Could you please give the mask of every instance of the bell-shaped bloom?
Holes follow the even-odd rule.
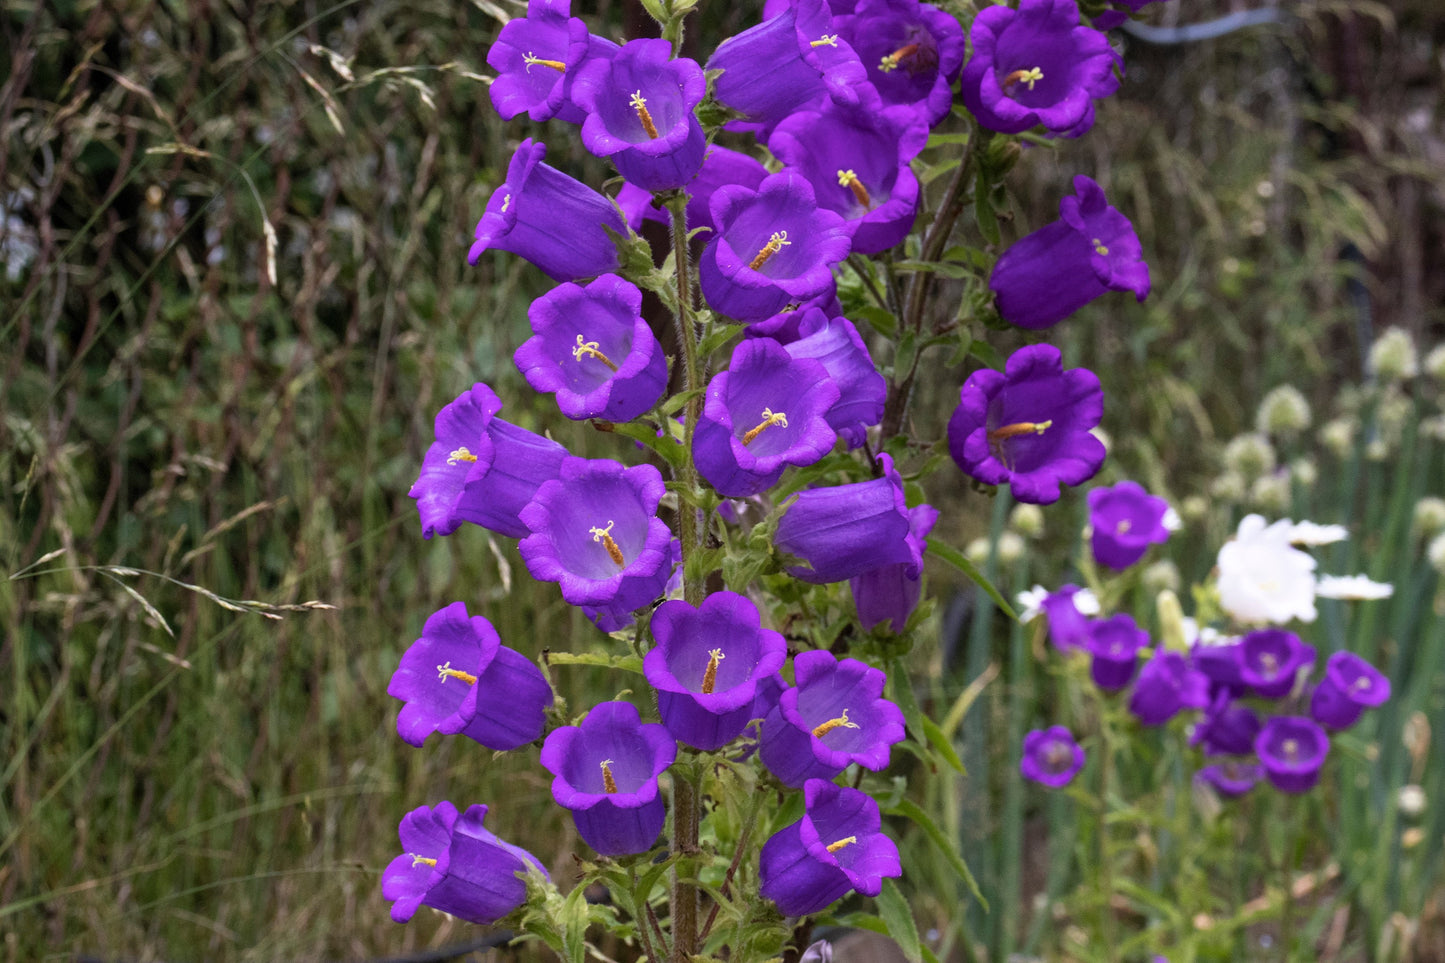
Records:
[[[1086,648],[1089,636],[1089,619],[1101,612],[1098,600],[1091,591],[1066,583],[1056,591],[1046,595],[1039,605],[1048,622],[1049,639],[1056,647],[1065,652],[1073,650]]]
[[[435,420],[435,439],[425,454],[420,475],[408,493],[416,500],[425,538],[452,534],[465,520],[512,538],[528,534],[518,515],[544,481],[557,478],[567,449],[548,439],[494,417],[503,404],[489,387],[479,382],[440,410]]]
[[[589,34],[583,21],[570,15],[570,0],[529,0],[526,17],[512,19],[503,26],[487,55],[487,62],[498,74],[489,86],[490,100],[501,117],[508,120],[525,111],[533,121],[541,122],[555,117],[571,123],[581,123],[586,115],[568,96],[577,69],[586,59],[611,57],[619,48],[612,42]]]
[[[948,424],[949,452],[963,472],[990,486],[1008,484],[1015,499],[1034,504],[1051,504],[1059,499],[1061,485],[1077,485],[1097,474],[1106,455],[1104,445],[1089,431],[1100,423],[1103,411],[1103,393],[1098,378],[1086,368],[1063,369],[1059,350],[1049,344],[1022,347],[1008,358],[1003,373],[987,367],[970,374],[960,391],[960,401]]]
[[[956,17],[932,5],[914,0],[861,0],[851,15],[837,17],[838,29],[855,50],[867,71],[869,80],[886,105],[909,106],[930,128],[948,115],[952,102],[951,86],[962,66],[965,48],[963,31]]]
[[[672,42],[661,39],[636,39],[625,44],[612,58],[592,58],[579,69],[571,91],[574,100],[587,114],[581,130],[583,144],[592,154],[611,159],[628,182],[650,192],[684,187],[698,174],[706,151],[705,136],[693,112],[706,93],[706,81],[699,65],[686,58],[672,59]]]
[[[1313,665],[1316,653],[1314,648],[1302,642],[1297,634],[1280,629],[1264,629],[1247,633],[1241,641],[1239,651],[1241,681],[1257,696],[1276,700],[1287,695],[1294,689],[1299,672]]]
[[[973,20],[970,32],[973,54],[963,69],[960,92],[963,103],[984,127],[1010,135],[1041,125],[1053,133],[1074,137],[1084,134],[1094,123],[1093,99],[1111,95],[1119,86],[1113,69],[1119,61],[1103,32],[1081,24],[1076,0],[1020,0],[1017,10],[1003,5],[985,7]]]
[[[742,322],[763,321],[790,302],[800,302],[831,291],[836,286],[830,268],[847,257],[850,249],[849,230],[840,214],[818,208],[811,185],[797,172],[783,171],[765,178],[756,191],[742,186],[726,186],[713,193],[710,208],[716,230],[699,259],[699,284],[711,308]]]
[[[927,143],[928,129],[913,108],[902,106],[885,108],[872,92],[857,105],[849,107],[826,101],[813,109],[797,111],[778,124],[768,141],[770,151],[811,183],[818,206],[842,215],[852,236],[852,252],[866,254],[882,252],[897,245],[911,230],[919,204],[919,183],[909,164]]]
[[[707,71],[724,70],[714,83],[714,96],[720,102],[744,115],[744,125],[762,134],[797,109],[830,98],[843,104],[857,104],[861,90],[868,86],[866,71],[854,50],[839,36],[826,0],[797,0],[776,16],[723,41],[706,64]]]
[[[555,394],[561,413],[572,419],[600,418],[620,422],[631,421],[655,405],[667,386],[667,357],[640,311],[642,294],[635,286],[615,275],[605,274],[584,287],[566,282],[533,301],[528,313],[533,335],[516,350],[513,361],[535,391]]]
[[[551,789],[555,802],[571,811],[579,834],[597,853],[612,856],[644,852],[653,844],[664,826],[665,810],[657,779],[675,760],[678,745],[663,725],[642,723],[636,707],[626,702],[604,702],[593,708],[579,726],[563,726],[549,733],[540,756],[541,765],[555,776]]]
[[[763,320],[745,325],[744,336],[748,338],[771,338],[786,346],[802,338],[801,325],[804,318],[815,308],[822,311],[828,319],[842,316],[843,310],[837,296],[836,287],[831,287],[822,294],[796,303],[796,308],[781,312]]]
[[[882,417],[887,391],[887,382],[878,371],[856,327],[847,318],[829,315],[819,308],[811,307],[801,311],[796,328],[797,340],[778,339],[793,358],[811,358],[821,363],[840,392],[839,399],[826,411],[826,420],[847,443],[850,448],[860,447],[866,439],[867,427],[878,424]]]
[[[881,830],[881,816],[877,802],[859,790],[838,786],[821,779],[811,779],[803,785],[805,813],[802,819],[783,828],[767,840],[760,853],[761,895],[773,901],[784,916],[798,917],[820,912],[852,890],[869,897],[881,893],[882,878],[901,876],[901,863],[896,845]]]
[[[1032,730],[1025,735],[1020,763],[1020,772],[1026,778],[1050,788],[1060,788],[1070,783],[1085,763],[1085,752],[1076,742],[1066,727],[1056,725],[1045,729]]]
[[[531,262],[555,281],[573,281],[617,270],[619,263],[615,245],[603,226],[625,235],[627,229],[611,200],[573,178],[543,163],[547,146],[524,139],[509,163],[506,181],[493,191],[475,231],[475,239],[468,253],[468,262],[475,265],[486,250],[495,248],[516,254]]]
[[[1107,691],[1116,691],[1125,687],[1133,678],[1137,668],[1139,651],[1149,645],[1150,640],[1147,632],[1139,628],[1131,616],[1121,613],[1106,619],[1092,621],[1089,625],[1089,633],[1086,647],[1091,655],[1091,676],[1097,686]]]
[[[775,540],[777,549],[801,558],[807,566],[789,566],[788,574],[813,584],[843,581],[887,565],[914,562],[914,545],[908,541],[912,526],[901,477],[887,454],[877,456],[884,477],[862,482],[809,489],[797,494],[778,522]]]
[[[1074,177],[1075,196],[1064,196],[1060,202],[1060,218],[1014,242],[997,260],[989,280],[1000,316],[1013,324],[1035,330],[1050,327],[1108,291],[1131,291],[1141,303],[1150,292],[1150,278],[1141,245],[1129,219],[1109,204],[1098,184],[1084,175]],[[1007,10],[1003,6],[988,10]]]
[[[763,721],[760,756],[769,770],[788,786],[799,787],[808,779],[831,779],[853,762],[876,772],[888,766],[890,746],[905,737],[902,710],[881,696],[887,678],[883,672],[854,659],[839,659],[825,651],[815,650],[799,653],[794,659],[795,686],[782,692],[777,705]]]
[[[1310,704],[1310,716],[1320,723],[1334,729],[1344,729],[1353,725],[1365,709],[1379,707],[1391,697],[1391,686],[1389,680],[1369,662],[1354,653],[1340,651],[1332,654],[1326,661],[1324,676],[1313,692]]]
[[[407,814],[399,825],[399,835],[404,852],[389,863],[382,876],[382,895],[393,902],[391,918],[398,923],[408,922],[422,904],[472,923],[490,924],[514,911],[526,900],[525,874],[534,869],[546,877],[546,870],[535,856],[518,846],[505,842],[483,827],[488,806],[475,804],[460,815],[452,803],[444,801],[433,807],[423,806]]]
[[[1264,769],[1257,764],[1233,760],[1226,760],[1221,762],[1203,767],[1196,774],[1196,779],[1211,786],[1221,796],[1228,798],[1235,798],[1249,792],[1264,775]]]
[[[700,171],[687,186],[686,216],[689,232],[700,227],[714,228],[709,205],[713,194],[718,188],[729,185],[738,185],[755,190],[769,173],[761,162],[746,154],[716,145],[707,147]],[[666,224],[669,218],[665,209],[654,206],[654,194],[630,183],[625,183],[616,198],[631,228],[638,229],[644,219]]]
[[[816,462],[833,447],[837,435],[825,417],[840,395],[822,363],[811,359],[794,359],[784,347],[765,338],[741,341],[734,350],[727,370],[716,374],[709,383],[693,443],[693,459],[701,475],[721,494],[737,498],[757,494],[774,485],[788,465],[803,466]]]
[[[901,633],[919,601],[926,539],[940,514],[931,505],[921,504],[909,509],[910,528],[907,537],[910,554],[910,561],[887,564],[848,579],[859,620],[866,630],[888,621],[890,632]]]
[[[659,597],[671,573],[670,565],[672,533],[656,513],[666,487],[658,470],[647,464],[626,468],[614,461],[569,457],[562,462],[559,479],[544,483],[520,515],[530,533],[518,545],[529,572],[538,580],[558,582],[564,598],[573,605],[609,608],[614,613],[633,610]]]
[[[1215,692],[1227,691],[1232,698],[1243,694],[1245,686],[1241,674],[1242,666],[1239,640],[1235,640],[1212,644],[1196,643],[1191,650],[1194,666],[1208,677]]]
[[[1130,698],[1129,709],[1143,724],[1153,726],[1161,725],[1184,708],[1204,709],[1209,703],[1209,679],[1191,666],[1182,654],[1160,649],[1142,667]]]
[[[1316,618],[1314,560],[1310,555],[1293,547],[1289,538],[1294,525],[1286,518],[1267,526],[1264,517],[1252,513],[1241,520],[1235,538],[1221,547],[1217,557],[1218,578],[1217,583],[1221,607],[1240,622],[1285,624],[1294,618],[1310,623]]]
[[[1117,571],[1124,570],[1138,561],[1152,544],[1161,544],[1169,538],[1169,529],[1165,522],[1170,510],[1164,499],[1149,495],[1137,482],[1123,481],[1109,488],[1096,488],[1089,491],[1088,500],[1092,530],[1091,546],[1095,561]]]
[[[1191,745],[1200,746],[1207,755],[1246,755],[1253,752],[1254,741],[1260,731],[1262,724],[1256,712],[1248,706],[1237,700],[1228,692],[1220,692],[1215,695],[1208,708],[1194,728],[1189,740]]]
[[[545,710],[553,702],[552,690],[536,665],[515,650],[502,645],[493,625],[482,616],[468,616],[465,603],[456,601],[428,617],[421,636],[406,650],[387,688],[388,694],[405,702],[397,721],[398,732],[407,743],[420,748],[431,733],[463,734],[494,750],[511,750],[541,737],[545,724]]]
[[[1311,719],[1302,717],[1275,716],[1266,721],[1255,741],[1255,752],[1270,782],[1279,790],[1290,793],[1304,793],[1315,785],[1329,748],[1329,738],[1323,729]]]
[[[759,612],[752,602],[740,595],[724,591],[707,596],[699,608],[679,599],[663,602],[652,614],[651,629],[656,644],[644,658],[644,674],[658,694],[659,713],[669,732],[680,742],[708,752],[717,749],[740,735],[752,718],[760,681],[777,674],[786,658],[787,645],[780,633],[762,628]]]

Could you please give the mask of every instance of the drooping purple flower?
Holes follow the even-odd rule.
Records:
[[[407,814],[399,825],[399,834],[404,853],[392,860],[382,875],[382,896],[392,901],[391,918],[398,923],[408,922],[422,904],[472,923],[489,925],[519,907],[526,898],[526,885],[520,875],[535,869],[546,877],[546,871],[538,859],[526,850],[502,840],[483,827],[488,806],[475,804],[459,816],[456,807],[446,800],[433,807],[423,806]]]
[[[817,207],[813,190],[805,178],[795,172],[783,171],[766,177],[755,191],[744,186],[724,186],[715,192],[709,205],[715,230],[699,261],[699,284],[712,309],[744,322],[765,320],[791,301],[798,302],[829,292],[836,286],[830,267],[846,258],[850,249],[849,231],[840,214]]]
[[[1324,730],[1311,719],[1303,717],[1275,716],[1266,721],[1255,741],[1255,751],[1270,782],[1279,790],[1290,793],[1304,793],[1315,785],[1329,748],[1329,739]]]
[[[965,49],[963,30],[954,16],[932,5],[914,0],[862,0],[851,15],[837,18],[839,32],[853,46],[868,73],[868,78],[886,105],[904,105],[915,109],[930,128],[948,115],[952,102],[951,86],[962,66]]]
[[[578,70],[571,92],[575,102],[587,113],[581,130],[584,147],[596,156],[610,158],[628,182],[651,192],[685,187],[698,173],[706,151],[705,136],[693,111],[706,93],[706,81],[699,65],[686,58],[672,59],[672,42],[661,39],[636,39],[625,44],[613,57],[591,59]]]
[[[1088,500],[1092,530],[1091,546],[1095,561],[1115,570],[1123,570],[1137,562],[1152,544],[1161,544],[1169,538],[1169,530],[1164,521],[1170,509],[1164,499],[1149,495],[1140,485],[1131,481],[1122,481],[1109,488],[1096,488],[1089,491]]]
[[[551,689],[538,667],[514,649],[502,645],[493,625],[482,616],[468,616],[465,603],[456,601],[428,617],[421,636],[406,650],[386,692],[405,703],[397,719],[397,731],[407,743],[420,748],[431,733],[463,734],[493,750],[511,750],[541,737],[545,724],[545,709],[554,701]]]
[[[658,470],[647,464],[626,468],[613,460],[564,459],[558,479],[544,483],[519,516],[530,533],[519,544],[519,550],[534,579],[558,582],[565,600],[577,606],[605,607],[615,613],[634,610],[659,596],[672,571],[668,565],[672,533],[655,512],[666,488]]]
[[[1138,663],[1139,650],[1149,645],[1150,640],[1147,632],[1139,628],[1131,616],[1120,613],[1106,619],[1094,620],[1089,623],[1089,633],[1086,647],[1091,655],[1091,676],[1097,686],[1107,691],[1116,691],[1125,687],[1133,679]]]
[[[1113,68],[1120,61],[1102,32],[1081,24],[1076,0],[1022,0],[1016,10],[1003,5],[984,8],[973,21],[970,32],[973,53],[963,70],[960,92],[963,103],[985,128],[1013,135],[1039,125],[1054,133],[1077,138],[1092,126],[1094,117],[1093,99],[1109,96],[1119,87]]]
[[[528,533],[518,516],[543,482],[557,477],[567,449],[548,439],[494,417],[503,404],[487,385],[478,382],[439,412],[435,420],[435,439],[425,454],[420,475],[408,493],[416,500],[425,538],[453,533],[465,520],[509,537],[520,537]]]
[[[468,253],[468,262],[475,265],[485,251],[497,247],[527,259],[555,281],[573,281],[615,271],[619,263],[615,246],[603,225],[624,236],[627,228],[610,200],[573,178],[543,163],[547,146],[524,139],[509,163],[506,181],[493,192],[475,232],[475,240]]]
[[[769,150],[811,183],[818,206],[842,215],[852,236],[852,252],[867,254],[882,252],[901,242],[911,229],[919,204],[919,183],[909,164],[927,142],[928,129],[914,109],[904,106],[885,107],[872,91],[855,106],[842,106],[828,100],[813,109],[796,111],[778,124],[768,141]]]
[[[529,0],[526,17],[512,19],[503,26],[487,55],[487,62],[498,74],[489,86],[490,99],[501,118],[508,120],[525,111],[533,121],[541,122],[554,117],[572,123],[581,123],[586,114],[567,96],[577,69],[586,59],[611,56],[619,49],[611,41],[590,35],[582,20],[569,16],[571,0]]]
[[[1281,629],[1263,629],[1250,632],[1243,637],[1240,644],[1241,681],[1260,697],[1274,699],[1288,695],[1293,689],[1300,670],[1307,670],[1314,662],[1316,653],[1314,648],[1302,642],[1297,634]]]
[[[848,579],[859,620],[865,629],[871,629],[884,622],[888,622],[890,632],[901,633],[918,603],[921,593],[921,581],[926,538],[936,522],[939,512],[930,505],[922,504],[909,509],[910,527],[907,538],[910,554],[910,561],[888,564]]]
[[[837,435],[826,419],[827,412],[839,400],[839,390],[818,360],[793,358],[783,346],[766,339],[742,340],[733,351],[728,369],[715,375],[708,385],[693,444],[693,459],[701,475],[721,494],[733,497],[752,496],[774,485],[788,465],[812,465],[832,448]]]
[[[1194,728],[1189,740],[1191,745],[1200,746],[1207,755],[1246,755],[1252,752],[1255,739],[1260,731],[1262,724],[1256,712],[1248,706],[1237,700],[1227,691],[1221,691],[1215,695],[1206,711]]]
[[[1108,291],[1131,291],[1141,303],[1150,291],[1149,273],[1138,238],[1129,219],[1109,204],[1097,182],[1081,174],[1074,179],[1075,196],[1064,196],[1060,202],[1060,218],[1014,242],[996,262],[989,280],[1000,315],[1013,324],[1035,330],[1050,327]]]
[[[657,692],[659,712],[666,728],[679,741],[706,751],[716,750],[742,733],[751,719],[760,681],[776,674],[786,658],[787,645],[780,633],[762,628],[758,609],[744,596],[724,591],[709,595],[698,608],[682,600],[665,601],[652,613],[651,630],[656,643],[644,658],[644,675]]]
[[[658,777],[675,761],[677,744],[663,725],[642,723],[636,707],[627,702],[604,702],[593,708],[579,726],[566,726],[553,730],[546,739],[539,759],[543,767],[553,774],[552,793],[556,803],[572,811],[578,834],[598,853],[611,856],[644,852],[654,843],[665,822],[665,807],[658,790]]]
[[[1071,584],[1066,584],[1045,596],[1040,607],[1048,621],[1049,638],[1056,647],[1066,652],[1087,647],[1089,632],[1089,617],[1098,613],[1098,603],[1092,592],[1086,592],[1090,611],[1083,611],[1080,607],[1079,593],[1087,591]]]
[[[1066,727],[1056,725],[1045,729],[1032,730],[1025,735],[1020,763],[1020,772],[1024,777],[1050,788],[1060,788],[1072,781],[1085,762],[1085,754]]]
[[[791,566],[786,570],[792,576],[813,584],[843,581],[887,565],[913,562],[913,547],[908,540],[911,529],[911,516],[906,503],[903,483],[889,455],[882,453],[877,457],[884,476],[869,481],[809,489],[798,493],[779,521],[775,539],[777,549],[801,558],[807,566]]]
[[[1263,767],[1257,764],[1234,760],[1225,760],[1219,763],[1206,766],[1197,771],[1195,778],[1213,787],[1218,794],[1227,798],[1235,798],[1249,792],[1264,774]]]
[[[881,832],[881,816],[877,802],[859,790],[838,786],[819,778],[804,783],[805,816],[770,837],[760,852],[761,894],[775,903],[784,916],[797,917],[819,912],[854,889],[867,897],[881,893],[882,878],[901,876],[901,863],[895,843]]]
[[[1378,707],[1388,700],[1391,694],[1390,681],[1372,664],[1354,653],[1340,651],[1332,654],[1327,660],[1323,677],[1312,694],[1310,705],[1310,716],[1320,723],[1334,729],[1344,729],[1353,725],[1365,709]]]
[[[1098,473],[1106,454],[1103,444],[1089,432],[1103,417],[1103,393],[1098,378],[1086,368],[1063,370],[1060,351],[1052,345],[1042,344],[1023,347],[1010,356],[1002,373],[986,367],[971,374],[960,391],[960,402],[948,423],[949,452],[962,471],[988,485],[1008,484],[1015,499],[1024,502],[1047,505],[1058,500],[1061,485],[1077,485]]]
[[[688,199],[686,207],[687,223],[690,231],[701,227],[714,228],[709,206],[712,195],[718,188],[728,185],[739,185],[755,190],[768,174],[766,168],[751,156],[717,145],[707,147],[700,171],[687,186]],[[616,199],[630,226],[636,231],[644,219],[667,224],[667,212],[653,205],[653,193],[625,182]]]
[[[902,710],[881,695],[887,679],[883,672],[854,659],[838,659],[827,651],[813,650],[798,654],[794,659],[795,687],[785,690],[763,723],[760,756],[769,770],[786,785],[800,787],[808,779],[831,779],[853,762],[876,772],[888,766],[890,746],[905,737]]]
[[[827,411],[826,420],[847,443],[850,448],[858,448],[865,441],[867,427],[878,424],[882,417],[888,384],[878,371],[856,327],[845,317],[827,315],[821,308],[801,309],[797,327],[797,340],[779,340],[793,358],[811,358],[823,364],[830,379],[839,387],[840,397]]]
[[[1190,666],[1183,654],[1160,649],[1142,667],[1130,698],[1129,709],[1143,724],[1151,726],[1161,725],[1184,708],[1203,709],[1208,703],[1208,678]]]
[[[572,419],[602,418],[612,421],[630,421],[650,409],[662,395],[667,383],[666,356],[641,312],[641,291],[617,275],[605,274],[584,287],[565,282],[532,302],[528,314],[534,334],[517,349],[513,360],[534,390],[555,394],[562,413]]]

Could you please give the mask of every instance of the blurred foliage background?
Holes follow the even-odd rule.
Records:
[[[400,814],[426,801],[497,801],[488,827],[529,844],[565,878],[572,828],[553,811],[544,774],[522,757],[486,759],[451,741],[414,751],[395,738],[386,684],[400,654],[435,607],[462,598],[523,652],[570,648],[593,631],[555,593],[528,580],[512,544],[473,527],[425,544],[407,496],[437,408],[478,379],[509,400],[504,418],[553,435],[578,453],[614,453],[616,444],[564,419],[526,390],[509,357],[526,334],[525,307],[547,282],[524,262],[500,253],[466,267],[471,230],[518,140],[546,136],[550,162],[597,184],[607,173],[563,128],[500,122],[487,103],[485,53],[499,22],[521,8],[491,1],[256,2],[0,2],[0,214],[0,572],[0,739],[0,950],[6,959],[264,960],[378,957],[464,938],[464,926],[433,914],[397,928],[378,892]],[[1223,443],[1251,427],[1259,397],[1282,382],[1298,386],[1318,411],[1361,398],[1362,357],[1378,331],[1398,325],[1427,347],[1445,336],[1445,64],[1445,15],[1432,0],[1281,4],[1282,21],[1191,44],[1157,45],[1121,34],[1128,74],[1087,138],[1027,152],[1015,172],[1008,240],[1050,219],[1074,172],[1094,175],[1139,228],[1156,282],[1145,305],[1111,296],[1054,331],[1071,363],[1094,367],[1105,383],[1114,470],[1172,498],[1206,494],[1212,514],[1188,579],[1199,579],[1248,494],[1219,491]],[[1000,526],[1001,511],[962,485],[929,494],[946,512],[938,532],[956,544]],[[924,441],[939,437],[966,371],[936,363],[919,389],[911,429]],[[1328,497],[1325,521],[1359,522],[1391,464],[1354,458],[1357,483]],[[1029,576],[1046,582],[1064,569],[1081,495],[1059,506]],[[757,18],[754,6],[710,4],[691,34],[699,53]],[[640,6],[606,0],[580,13],[617,38],[645,32]],[[1416,613],[1433,603],[1418,547],[1399,540],[1382,579],[1417,569]],[[1154,7],[1147,20],[1163,27],[1234,11],[1230,1]],[[570,667],[553,673],[564,694],[613,696],[615,681]],[[1014,748],[995,740],[972,746],[982,764],[1006,773]],[[1445,718],[1433,680],[1419,698],[1441,743]],[[918,648],[919,676],[943,666],[932,639]],[[1427,460],[1409,484],[1445,489]],[[1365,930],[1340,952],[1371,955]],[[1421,420],[1439,399],[1407,395]],[[964,684],[943,680],[945,706]],[[940,570],[933,594],[955,590]],[[1023,339],[995,334],[1001,352]]]

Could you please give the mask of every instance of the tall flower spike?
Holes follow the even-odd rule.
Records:
[[[493,105],[503,119],[508,120],[525,111],[532,120],[539,122],[555,117],[571,123],[581,123],[586,115],[569,97],[577,69],[587,60],[596,58],[607,59],[616,54],[617,45],[608,40],[590,35],[582,20],[569,16],[570,0],[529,0],[526,17],[512,19],[503,26],[487,55],[487,64],[498,72],[488,89]]]

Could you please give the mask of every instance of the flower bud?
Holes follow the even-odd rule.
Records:
[[[1393,383],[1416,376],[1419,372],[1419,363],[1416,347],[1409,333],[1398,327],[1390,327],[1376,339],[1370,349],[1367,360],[1367,369],[1371,375],[1383,382]]]
[[[1256,479],[1250,490],[1250,501],[1253,506],[1270,515],[1280,515],[1287,514],[1290,502],[1291,492],[1289,474],[1280,472],[1266,475]]]
[[[1319,440],[1332,454],[1341,459],[1347,457],[1354,445],[1358,424],[1354,418],[1342,417],[1327,422],[1320,429],[1318,435]]]
[[[1445,532],[1434,537],[1427,547],[1426,556],[1430,564],[1439,573],[1445,576]]]
[[[1191,495],[1185,497],[1180,504],[1180,513],[1185,522],[1196,522],[1202,519],[1208,514],[1210,503],[1208,499],[1200,495]]]
[[[1000,565],[1013,565],[1021,559],[1026,549],[1025,543],[1019,535],[1010,531],[1005,531],[1000,536],[996,548]]]
[[[1407,817],[1412,818],[1418,817],[1425,811],[1427,799],[1424,791],[1419,785],[1408,784],[1399,788],[1397,795],[1397,805],[1401,813]]]
[[[1318,479],[1318,468],[1312,459],[1303,456],[1292,461],[1289,467],[1291,477],[1305,488],[1313,487]]]
[[[1263,435],[1256,433],[1247,433],[1235,437],[1226,445],[1223,456],[1226,467],[1241,476],[1247,481],[1251,481],[1273,470],[1276,464],[1276,455],[1273,447]]]
[[[1013,508],[1009,520],[1009,526],[1020,535],[1026,538],[1036,538],[1043,534],[1044,528],[1044,518],[1042,510],[1036,504],[1020,503]]]
[[[1430,538],[1445,530],[1445,498],[1434,496],[1427,496],[1420,499],[1415,506],[1412,519],[1412,528],[1421,538]]]
[[[1245,493],[1245,481],[1238,473],[1227,471],[1212,481],[1209,490],[1210,494],[1214,500],[1235,503],[1243,501]]]
[[[1259,432],[1266,435],[1287,437],[1295,435],[1307,428],[1312,420],[1310,406],[1302,393],[1291,385],[1281,385],[1270,391],[1262,401],[1257,411],[1256,426]]]
[[[1172,592],[1178,590],[1181,582],[1180,574],[1176,565],[1171,561],[1166,559],[1152,563],[1143,570],[1142,576],[1144,588],[1153,594],[1157,594],[1166,590]]]

